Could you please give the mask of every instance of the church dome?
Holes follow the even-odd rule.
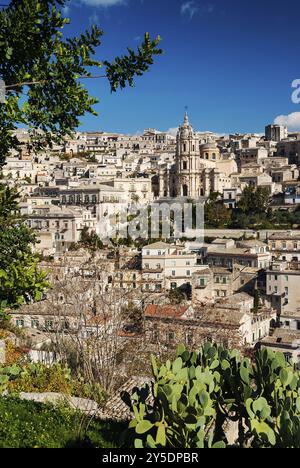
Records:
[[[218,150],[218,146],[215,141],[211,141],[205,144],[201,145],[201,150],[205,151],[206,150]]]
[[[186,112],[184,119],[184,124],[179,127],[178,138],[181,139],[187,139],[192,136],[194,135],[193,129],[189,122],[188,114]]]

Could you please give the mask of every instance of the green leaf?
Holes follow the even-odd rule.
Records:
[[[165,448],[166,445],[166,429],[164,424],[160,424],[157,431],[156,442],[158,444]]]
[[[136,427],[136,433],[140,435],[144,434],[149,431],[153,428],[153,424],[150,421],[146,420],[141,420]]]
[[[178,357],[174,362],[172,368],[173,372],[175,375],[179,373],[179,372],[182,368],[183,364],[182,358],[180,357]]]
[[[253,409],[255,413],[257,413],[263,411],[264,409],[269,407],[267,400],[265,398],[261,397],[262,398],[259,398],[253,402]]]
[[[280,372],[280,377],[281,383],[285,386],[287,384],[288,380],[288,373],[286,369],[282,369]]]
[[[226,449],[226,445],[225,442],[221,441],[219,442],[215,442],[217,443],[213,444],[212,449]]]
[[[151,355],[151,361],[153,374],[156,378],[158,375],[158,369],[155,356],[153,355]]]
[[[144,448],[143,441],[140,439],[135,439],[134,444],[135,448],[138,449],[142,449]]]
[[[200,401],[203,408],[206,408],[208,404],[209,400],[209,396],[207,392],[203,390],[202,392],[201,390],[200,397]]]
[[[241,367],[240,372],[241,379],[242,379],[244,383],[249,385],[250,383],[250,378],[248,369],[244,368],[246,367]]]

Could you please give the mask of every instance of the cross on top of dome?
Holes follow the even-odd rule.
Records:
[[[188,108],[186,105],[185,110],[184,125],[184,126],[188,126],[190,125],[189,122],[188,112]]]

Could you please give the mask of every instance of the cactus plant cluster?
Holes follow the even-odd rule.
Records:
[[[140,448],[225,448],[229,446],[226,431],[229,422],[237,425],[238,433],[234,446],[243,448],[258,447],[300,447],[300,373],[298,367],[286,361],[284,355],[267,349],[257,351],[253,360],[243,357],[237,349],[231,351],[206,343],[199,352],[190,352],[183,346],[179,346],[176,358],[173,362],[160,363],[152,356],[152,364],[154,380],[151,387],[147,385],[140,389],[135,389],[132,395],[123,394],[123,399],[130,407],[134,416],[125,434],[124,443]]]
[[[6,391],[8,386],[9,382],[20,377],[22,371],[21,367],[20,367],[15,364],[14,365],[0,368],[0,394],[1,394]]]

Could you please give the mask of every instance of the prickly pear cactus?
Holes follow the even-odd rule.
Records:
[[[241,447],[300,447],[300,376],[297,368],[286,361],[282,354],[266,350],[258,351],[254,361],[243,358],[237,350],[229,351],[207,342],[198,353],[186,350],[184,346],[179,346],[175,360],[161,364],[152,356],[152,365],[154,380],[151,388],[147,386],[132,393],[123,395],[123,399],[130,407],[134,416],[125,435],[124,443],[131,444],[137,448],[147,447],[152,448],[224,448],[228,446],[225,429],[228,422],[238,423],[238,437],[235,445]]]

